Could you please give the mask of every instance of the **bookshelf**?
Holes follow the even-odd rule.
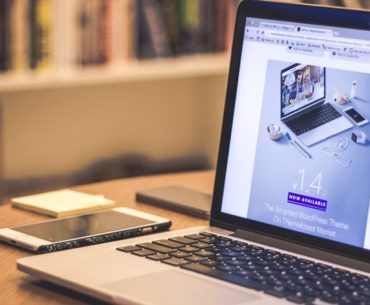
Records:
[[[0,92],[16,92],[28,90],[41,90],[55,88],[75,87],[114,83],[135,82],[143,82],[167,79],[224,75],[227,73],[229,62],[229,53],[221,53],[217,54],[185,56],[177,58],[165,58],[158,60],[133,61],[117,68],[111,67],[94,67],[87,69],[81,69],[73,72],[55,73],[46,75],[28,74],[26,73],[18,75],[4,75],[0,76]]]
[[[76,35],[66,35],[61,24],[55,24],[53,37],[49,37],[50,52],[44,54],[52,54],[48,68],[37,69],[23,68],[19,71],[5,70],[0,73],[0,96],[2,119],[1,167],[6,181],[21,183],[23,179],[50,177],[59,181],[58,177],[76,172],[87,167],[97,161],[132,154],[148,156],[154,160],[167,160],[176,156],[201,155],[209,159],[211,164],[215,164],[222,116],[229,60],[227,49],[196,54],[181,54],[174,57],[158,54],[142,60],[133,55],[133,47],[120,50],[122,58],[115,63],[103,64],[83,64],[76,62],[77,46],[73,44],[61,52],[64,43],[55,41],[55,37],[76,37]],[[61,11],[76,10],[76,5],[86,0],[50,0],[48,1],[58,6],[68,3]],[[124,22],[128,22],[131,29],[135,28],[132,17],[126,13]],[[363,4],[367,1],[341,1],[342,4]],[[123,42],[133,38],[131,34],[126,33],[122,38]],[[63,25],[65,16],[52,19]],[[200,0],[204,3],[223,2],[219,0]],[[122,0],[128,7],[136,1]],[[340,1],[321,1],[322,4],[339,3]],[[69,25],[65,31],[74,34]],[[14,0],[18,5],[26,0]],[[195,4],[197,0],[182,0]],[[2,5],[11,0],[0,0]],[[26,29],[19,28],[20,33]],[[41,0],[44,4],[49,0]],[[293,2],[309,2],[296,0]],[[230,4],[230,0],[223,0]],[[175,0],[166,0],[171,3]]]
[[[41,180],[48,176],[49,180],[62,181],[60,177],[86,169],[97,161],[128,155],[138,154],[158,161],[201,154],[214,163],[218,140],[218,130],[220,124],[229,59],[228,50],[230,44],[235,10],[238,0],[29,0],[1,0],[0,5],[0,80],[0,98],[2,114],[2,147],[1,151],[2,175],[8,184],[21,185],[25,179]]]

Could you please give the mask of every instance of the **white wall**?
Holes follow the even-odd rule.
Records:
[[[4,177],[8,179],[18,179],[66,174],[80,170],[99,159],[119,156],[128,153],[141,153],[158,160],[195,154],[205,154],[214,163],[216,158],[225,93],[226,76],[219,76],[121,83],[89,86],[20,91],[16,92],[0,93],[0,99],[3,104],[2,154],[1,159]]]

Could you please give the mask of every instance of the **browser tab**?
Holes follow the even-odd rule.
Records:
[[[282,24],[277,23],[273,23],[261,22],[260,27],[261,28],[269,29],[272,30],[276,30],[287,31],[294,32],[296,29],[296,27],[292,25]]]
[[[320,28],[315,27],[295,26],[296,32],[302,33],[300,34],[319,36],[327,36],[331,37],[333,36],[333,32],[332,30]]]

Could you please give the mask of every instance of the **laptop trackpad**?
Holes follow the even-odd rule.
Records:
[[[193,304],[214,305],[227,305],[245,304],[260,298],[246,291],[242,291],[236,288],[229,287],[179,271],[173,270],[166,270],[115,282],[103,285],[104,287],[112,290],[119,295],[122,295],[122,302],[124,304],[125,296],[130,300],[136,300],[142,303],[148,304],[169,305],[184,305]]]

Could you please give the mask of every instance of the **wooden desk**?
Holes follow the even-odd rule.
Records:
[[[123,206],[141,210],[171,219],[173,222],[171,230],[194,226],[208,225],[208,221],[199,219],[136,202],[135,199],[135,194],[137,190],[159,186],[172,185],[179,185],[191,188],[212,194],[214,175],[214,171],[207,171],[203,172],[197,172],[151,176],[123,179],[94,184],[75,187],[72,189],[93,194],[102,194],[116,202],[118,206]],[[7,304],[11,305],[22,304],[30,305],[35,304],[102,304],[101,302],[82,295],[45,282],[34,279],[16,270],[16,261],[20,258],[31,255],[29,252],[23,251],[8,245],[0,243],[0,304]],[[0,227],[9,227],[50,218],[48,217],[11,207],[10,204],[0,205]]]

